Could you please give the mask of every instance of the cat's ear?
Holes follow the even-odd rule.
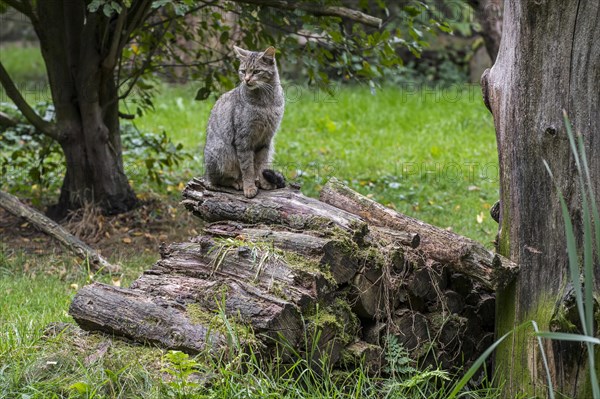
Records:
[[[274,58],[276,50],[274,47],[270,46],[260,55],[260,58],[267,62],[269,64],[274,64]]]
[[[276,50],[274,47],[270,46],[264,51],[262,56],[271,57],[269,58],[274,58],[276,51]]]
[[[236,54],[237,58],[242,59],[244,59],[248,57],[250,53],[250,51],[246,50],[236,46],[233,46]]]

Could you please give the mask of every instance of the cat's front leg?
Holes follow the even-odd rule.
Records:
[[[255,181],[256,177],[255,175],[254,160],[254,152],[250,150],[251,151],[238,150],[237,154],[242,174],[242,182],[244,194],[247,198],[252,198],[256,196],[258,192],[258,188]]]
[[[270,167],[271,157],[272,159],[271,153],[272,154],[270,147],[265,147],[255,152],[255,174],[258,185],[261,189],[272,190],[276,188],[276,185],[266,180],[262,172]]]

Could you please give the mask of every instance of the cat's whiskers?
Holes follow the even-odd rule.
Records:
[[[258,80],[257,85],[259,88],[260,89],[264,89],[265,92],[270,95],[274,95],[275,91],[275,87],[271,84],[267,82],[259,81]]]

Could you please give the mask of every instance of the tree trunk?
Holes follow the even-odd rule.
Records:
[[[541,330],[565,331],[568,324],[581,327],[579,320],[560,311],[563,299],[568,297],[569,274],[564,229],[558,197],[553,187],[556,182],[565,194],[580,243],[582,236],[580,188],[562,116],[562,109],[566,110],[576,133],[583,136],[594,192],[600,193],[600,49],[600,4],[599,0],[570,2],[554,0],[545,2],[527,1],[505,1],[503,37],[496,64],[482,76],[483,97],[494,117],[499,152],[501,205],[500,210],[499,252],[520,265],[520,274],[515,281],[497,292],[496,335],[501,335],[530,320],[535,320]],[[530,330],[521,330],[500,347],[496,355],[496,368],[505,383],[505,398],[513,398],[521,395],[546,397],[548,391],[541,355]],[[585,348],[582,344],[562,341],[545,341],[544,346],[555,390],[573,398],[591,398]],[[600,277],[600,265],[596,262],[594,266],[596,296]],[[555,182],[551,180],[543,165],[543,160],[547,161],[554,174]]]
[[[483,38],[486,49],[493,63],[496,59],[498,54],[502,34],[503,10],[502,0],[469,0],[468,2],[474,10],[477,20],[481,26],[481,31],[479,32]]]
[[[137,203],[136,197],[128,182],[123,166],[118,115],[118,93],[115,81],[115,67],[105,63],[107,43],[112,42],[110,31],[115,25],[97,13],[87,13],[85,2],[70,2],[64,4],[55,2],[37,2],[37,14],[53,20],[51,24],[36,19],[32,21],[38,35],[47,70],[56,116],[56,124],[59,130],[58,140],[63,150],[66,161],[66,172],[58,204],[49,210],[53,217],[65,216],[67,210],[81,207],[84,203],[91,202],[103,208],[106,213],[120,213],[133,208]]]

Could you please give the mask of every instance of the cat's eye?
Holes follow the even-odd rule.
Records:
[[[246,70],[244,69],[240,69],[239,72],[241,74],[245,74]]]

